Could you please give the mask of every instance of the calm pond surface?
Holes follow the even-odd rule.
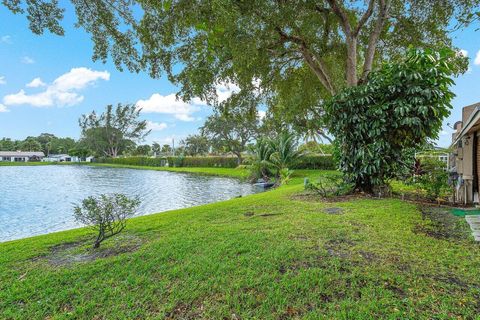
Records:
[[[103,193],[123,193],[131,196],[138,195],[142,202],[138,215],[142,215],[182,208],[224,200],[254,193],[258,191],[254,186],[234,179],[193,175],[160,171],[80,166],[60,166],[26,166],[0,167],[0,242],[79,227],[73,218],[72,205],[88,196]]]

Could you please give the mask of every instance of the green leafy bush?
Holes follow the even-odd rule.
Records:
[[[349,88],[334,97],[325,105],[326,123],[335,138],[336,156],[341,170],[344,174],[346,181],[354,183],[357,189],[372,193],[386,185],[388,180],[395,177],[407,166],[411,166],[414,159],[411,150],[420,148],[430,139],[437,138],[442,126],[442,121],[450,114],[451,101],[454,96],[450,89],[453,81],[450,77],[454,74],[456,54],[450,51],[433,52],[429,50],[424,51],[410,50],[403,61],[385,64],[379,71],[372,72],[366,84]]]
[[[354,184],[345,182],[342,176],[336,175],[326,175],[321,177],[315,182],[309,182],[305,184],[305,189],[316,193],[325,198],[336,196],[341,196],[349,194],[353,192],[354,188]]]
[[[334,146],[331,144],[327,144],[319,143],[315,141],[309,141],[305,143],[301,145],[300,144],[299,150],[304,151],[302,152],[308,153],[322,155],[332,155],[334,151]]]
[[[122,194],[102,194],[98,196],[91,196],[84,199],[81,203],[74,206],[74,216],[75,220],[89,226],[97,232],[97,236],[94,242],[93,248],[98,248],[103,241],[123,231],[126,226],[126,219],[134,215],[140,203],[139,197],[130,198]]]
[[[287,168],[282,168],[280,171],[280,183],[281,185],[285,185],[289,183],[292,175],[294,171]]]
[[[157,167],[166,166],[167,162],[167,158],[158,158],[144,157],[138,156],[136,157],[111,158],[99,158],[94,162],[101,163],[119,164],[123,165],[144,166],[152,166]]]
[[[448,183],[448,173],[446,170],[446,163],[435,158],[423,158],[420,163],[421,173],[417,178],[417,182],[426,193],[426,196],[431,200],[436,200],[442,197],[447,196],[450,191],[450,187]]]
[[[329,155],[325,156],[319,155],[304,155],[299,158],[297,162],[292,168],[295,169],[305,169],[328,170],[332,170],[336,169],[336,165],[334,159],[334,157]]]

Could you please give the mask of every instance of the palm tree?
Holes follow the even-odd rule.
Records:
[[[261,178],[265,181],[268,181],[271,174],[272,165],[270,161],[270,157],[273,151],[271,147],[270,141],[263,139],[259,139],[256,143],[251,149],[252,153],[250,171],[251,169],[253,179]]]
[[[280,177],[280,172],[284,169],[292,168],[299,160],[303,153],[298,149],[298,143],[296,138],[294,134],[288,132],[284,132],[279,135],[274,139],[269,142],[272,152],[269,158],[269,162],[275,169],[275,175],[277,179]]]

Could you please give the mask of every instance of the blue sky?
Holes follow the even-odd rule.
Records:
[[[0,96],[0,137],[10,137],[23,140],[26,136],[48,132],[60,136],[79,137],[78,117],[93,110],[102,111],[107,104],[126,103],[140,103],[146,112],[142,113],[142,118],[147,119],[153,130],[146,142],[170,143],[173,137],[177,140],[197,131],[211,111],[210,107],[197,100],[191,103],[175,101],[174,96],[178,89],[165,78],[154,80],[146,74],[132,74],[127,71],[118,72],[112,63],[91,62],[92,43],[88,35],[82,30],[73,28],[74,20],[71,11],[67,11],[63,25],[66,29],[66,34],[63,38],[46,33],[42,36],[33,35],[28,28],[26,17],[16,16],[0,5]],[[470,60],[470,68],[468,72],[455,80],[456,84],[453,90],[457,96],[453,102],[454,108],[450,117],[445,122],[438,144],[444,146],[448,145],[452,131],[446,124],[459,120],[462,106],[480,102],[480,30],[476,31],[477,25],[454,35],[454,44],[466,52]],[[219,94],[225,97],[235,88],[219,88]]]

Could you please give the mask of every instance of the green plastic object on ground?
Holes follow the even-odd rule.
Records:
[[[453,215],[463,217],[467,215],[480,215],[480,209],[463,209],[455,208],[450,210]]]

